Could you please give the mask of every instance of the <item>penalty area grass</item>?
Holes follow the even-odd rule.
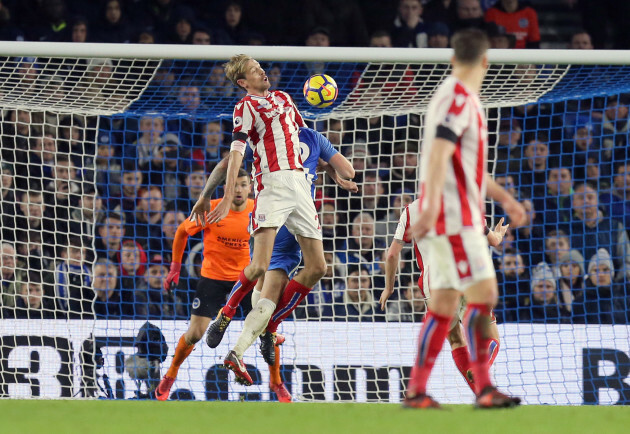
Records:
[[[630,418],[630,409],[619,406],[524,406],[513,409],[491,410],[475,410],[469,405],[450,405],[441,410],[424,410],[402,409],[400,405],[388,404],[365,404],[305,403],[283,404],[272,402],[117,401],[27,400],[1,400],[0,405],[0,433],[143,433],[160,434],[181,433],[185,434],[222,432],[264,434],[305,433],[377,433],[381,434],[418,432],[455,434],[460,433],[506,434],[519,433],[535,434],[542,433],[595,433],[600,434],[626,432]]]

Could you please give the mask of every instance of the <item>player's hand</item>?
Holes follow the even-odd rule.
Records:
[[[428,232],[432,230],[435,226],[438,218],[439,209],[430,207],[420,213],[417,221],[409,227],[409,228],[406,232],[406,236],[414,240],[418,240],[426,236]]]
[[[501,244],[509,226],[509,224],[503,226],[504,218],[501,218],[495,227],[494,230],[490,230],[487,236],[488,241],[489,245],[493,247],[497,247]]]
[[[212,224],[218,222],[223,219],[228,215],[230,208],[230,201],[226,201],[224,197],[215,208],[207,214],[207,223]]]
[[[507,214],[510,219],[510,223],[514,227],[518,227],[522,226],[526,223],[527,215],[524,206],[511,196],[508,199],[501,203],[502,208]]]
[[[337,184],[343,189],[350,192],[354,193],[358,193],[359,189],[357,183],[351,180],[347,180],[339,177],[337,177]]]
[[[394,288],[393,287],[389,288],[386,287],[383,291],[380,297],[379,302],[380,306],[383,311],[385,310],[387,301],[392,294],[394,290]]]
[[[208,214],[211,210],[211,206],[209,200],[202,197],[196,203],[193,207],[191,213],[189,217],[190,221],[196,224],[196,226],[204,226],[207,222]]]
[[[164,288],[167,292],[175,288],[179,282],[181,267],[181,263],[177,262],[171,262],[170,269],[168,274],[164,281]]]

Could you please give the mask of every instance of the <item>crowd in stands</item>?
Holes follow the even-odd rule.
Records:
[[[243,45],[371,46],[424,47],[444,47],[448,45],[448,36],[459,29],[473,27],[486,29],[492,38],[493,46],[499,48],[537,48],[541,42],[539,17],[536,9],[540,2],[523,0],[404,0],[383,2],[378,0],[312,0],[308,2],[275,0],[263,2],[255,0],[103,0],[96,2],[73,0],[5,0],[0,5],[0,40],[13,40],[81,42]],[[552,11],[559,15],[572,13],[581,18],[583,30],[574,29],[574,35],[564,43],[571,48],[630,48],[630,38],[625,30],[630,14],[630,7],[623,2],[603,2],[595,0],[554,0]]]
[[[187,319],[202,260],[201,236],[190,238],[179,287],[167,293],[161,287],[170,263],[173,239],[178,225],[188,216],[205,183],[206,176],[229,150],[231,121],[210,114],[209,103],[223,99],[237,100],[241,92],[226,81],[220,64],[204,65],[203,81],[176,86],[172,64],[157,71],[155,79],[170,114],[135,113],[100,117],[64,116],[21,110],[5,110],[0,127],[2,166],[1,234],[2,248],[2,286],[0,312],[3,318],[58,318]],[[630,264],[630,165],[628,157],[630,119],[628,95],[618,95],[489,111],[491,152],[488,166],[501,184],[528,209],[529,222],[520,229],[509,228],[502,247],[494,251],[501,296],[496,312],[499,322],[584,323],[628,323]],[[361,191],[351,195],[338,189],[323,175],[318,178],[316,205],[320,215],[328,271],[295,314],[298,319],[353,321],[419,321],[426,305],[416,284],[418,276],[411,247],[404,251],[397,294],[383,313],[376,302],[384,285],[384,256],[403,209],[416,198],[421,117],[412,114],[400,116],[383,115],[349,120],[330,119],[313,123],[353,164]],[[461,26],[478,25],[490,30],[495,46],[533,46],[538,41],[504,31],[509,27],[488,26],[489,17],[500,20],[512,2],[467,0],[447,2],[399,1],[397,29],[374,31],[370,45],[448,46],[448,34]],[[117,16],[152,19],[142,30],[155,41],[176,43],[168,29],[184,29],[178,14],[187,10],[189,35],[178,42],[220,41],[210,11],[225,9],[225,19],[240,28],[224,28],[225,37],[242,44],[248,32],[240,17],[258,2],[228,3],[219,7],[210,2],[131,1],[103,3],[106,20]],[[32,6],[47,5],[51,17],[67,17],[70,10],[83,13],[81,34],[97,41],[98,18],[81,2],[50,0]],[[29,39],[61,40],[62,33],[75,36],[76,25],[63,27],[53,36],[45,24],[31,26]],[[273,89],[290,84],[287,68],[280,64],[265,65]],[[5,17],[19,35],[23,27],[5,11],[22,11],[22,3],[2,2]],[[575,48],[592,48],[588,34],[580,31],[571,41]],[[323,28],[306,36],[315,46],[333,34]],[[122,25],[110,26],[105,35],[134,35]],[[317,20],[328,1],[314,2],[312,23],[323,24]],[[310,68],[327,65],[296,64],[300,84]],[[340,7],[356,19],[353,1]],[[501,218],[503,210],[489,207],[488,215]],[[427,33],[404,31],[410,22]],[[205,36],[197,30],[207,20]]]

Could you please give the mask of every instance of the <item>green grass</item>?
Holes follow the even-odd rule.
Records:
[[[384,434],[407,433],[451,434],[526,433],[593,433],[597,434],[629,432],[630,409],[622,407],[580,407],[526,406],[515,409],[487,411],[474,410],[471,406],[447,406],[445,410],[404,410],[399,405],[381,404],[346,404],[304,403],[293,404],[230,402],[166,402],[144,401],[61,401],[1,400],[0,405],[0,433],[135,433],[165,434],[170,433],[250,433],[254,434],[271,433],[277,434],[286,433],[373,433]]]

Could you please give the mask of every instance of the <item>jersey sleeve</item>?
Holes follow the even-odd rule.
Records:
[[[407,243],[411,242],[405,234],[409,226],[409,210],[408,205],[401,214],[394,236],[394,239],[400,241]]]
[[[247,102],[242,100],[235,107],[233,114],[233,123],[234,127],[232,136],[234,141],[246,142],[254,125],[254,115],[251,107]]]
[[[540,32],[539,28],[538,17],[535,11],[530,8],[529,13],[529,20],[528,18],[529,26],[529,31],[527,37],[527,42],[540,42],[541,37],[540,36]]]
[[[470,115],[471,103],[467,92],[460,83],[456,83],[451,97],[445,99],[438,108],[439,114],[436,132],[436,138],[441,138],[456,144],[470,124]]]
[[[332,144],[327,138],[317,131],[313,131],[314,134],[319,145],[320,151],[320,158],[326,162],[328,162],[334,155],[339,152],[334,148]]]

